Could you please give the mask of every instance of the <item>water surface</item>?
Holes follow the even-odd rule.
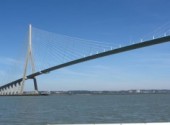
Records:
[[[8,97],[0,96],[0,125],[45,125],[48,123],[121,123],[152,122],[170,122],[170,94],[146,94],[142,95],[70,95],[72,96],[66,95],[53,96],[23,97]]]

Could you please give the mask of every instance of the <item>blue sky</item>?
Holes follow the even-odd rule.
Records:
[[[0,49],[0,72],[1,76],[7,76],[6,69],[8,69],[12,63],[17,61],[18,56],[24,55],[23,47],[26,43],[27,34],[28,30],[28,26],[30,23],[35,27],[52,32],[80,38],[98,41],[124,45],[139,41],[141,38],[146,39],[151,39],[154,34],[159,35],[163,35],[164,31],[168,31],[170,28],[170,14],[169,16],[170,8],[170,1],[168,0],[114,0],[0,0],[0,40],[1,44]],[[39,86],[40,90],[104,90],[138,89],[170,89],[170,44],[169,43],[159,45],[132,51],[99,59],[65,68],[57,71],[52,72],[49,74],[38,77]],[[28,82],[26,86],[27,89],[31,89],[32,85]],[[21,69],[24,66],[20,66]]]

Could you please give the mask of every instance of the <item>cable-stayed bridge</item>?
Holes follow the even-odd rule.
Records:
[[[58,69],[88,61],[115,54],[116,54],[129,51],[159,44],[169,42],[170,40],[170,35],[164,34],[163,36],[144,41],[141,40],[140,42],[125,46],[114,47],[118,45],[114,45],[110,43],[93,41],[91,40],[86,40],[78,38],[55,34],[56,33],[52,33],[35,28],[30,25],[29,28],[29,33],[26,58],[25,59],[24,69],[21,70],[23,70],[16,78],[9,81],[5,81],[4,85],[0,87],[0,95],[23,95],[24,93],[24,89],[25,81],[31,79],[32,79],[34,84],[35,94],[38,94],[38,87],[36,78],[41,75],[45,74]]]

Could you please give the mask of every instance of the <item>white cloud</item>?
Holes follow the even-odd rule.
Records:
[[[21,62],[15,59],[8,57],[0,57],[0,64],[7,65],[12,65],[21,63]]]
[[[84,72],[76,71],[69,69],[62,69],[61,68],[60,73],[69,75],[73,75],[86,76],[90,76],[92,75]]]

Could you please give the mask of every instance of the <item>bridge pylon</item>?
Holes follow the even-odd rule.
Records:
[[[28,63],[30,62],[31,64],[31,68],[32,74],[35,73],[35,67],[33,55],[32,46],[32,26],[30,23],[29,28],[29,32],[28,37],[29,35],[28,40],[28,47],[26,57],[24,69],[24,71],[21,83],[21,87],[20,94],[23,94],[25,81],[25,80],[29,79],[25,76],[27,76]],[[38,90],[37,81],[35,77],[34,77],[30,79],[33,79],[34,85],[35,94],[38,94]]]

